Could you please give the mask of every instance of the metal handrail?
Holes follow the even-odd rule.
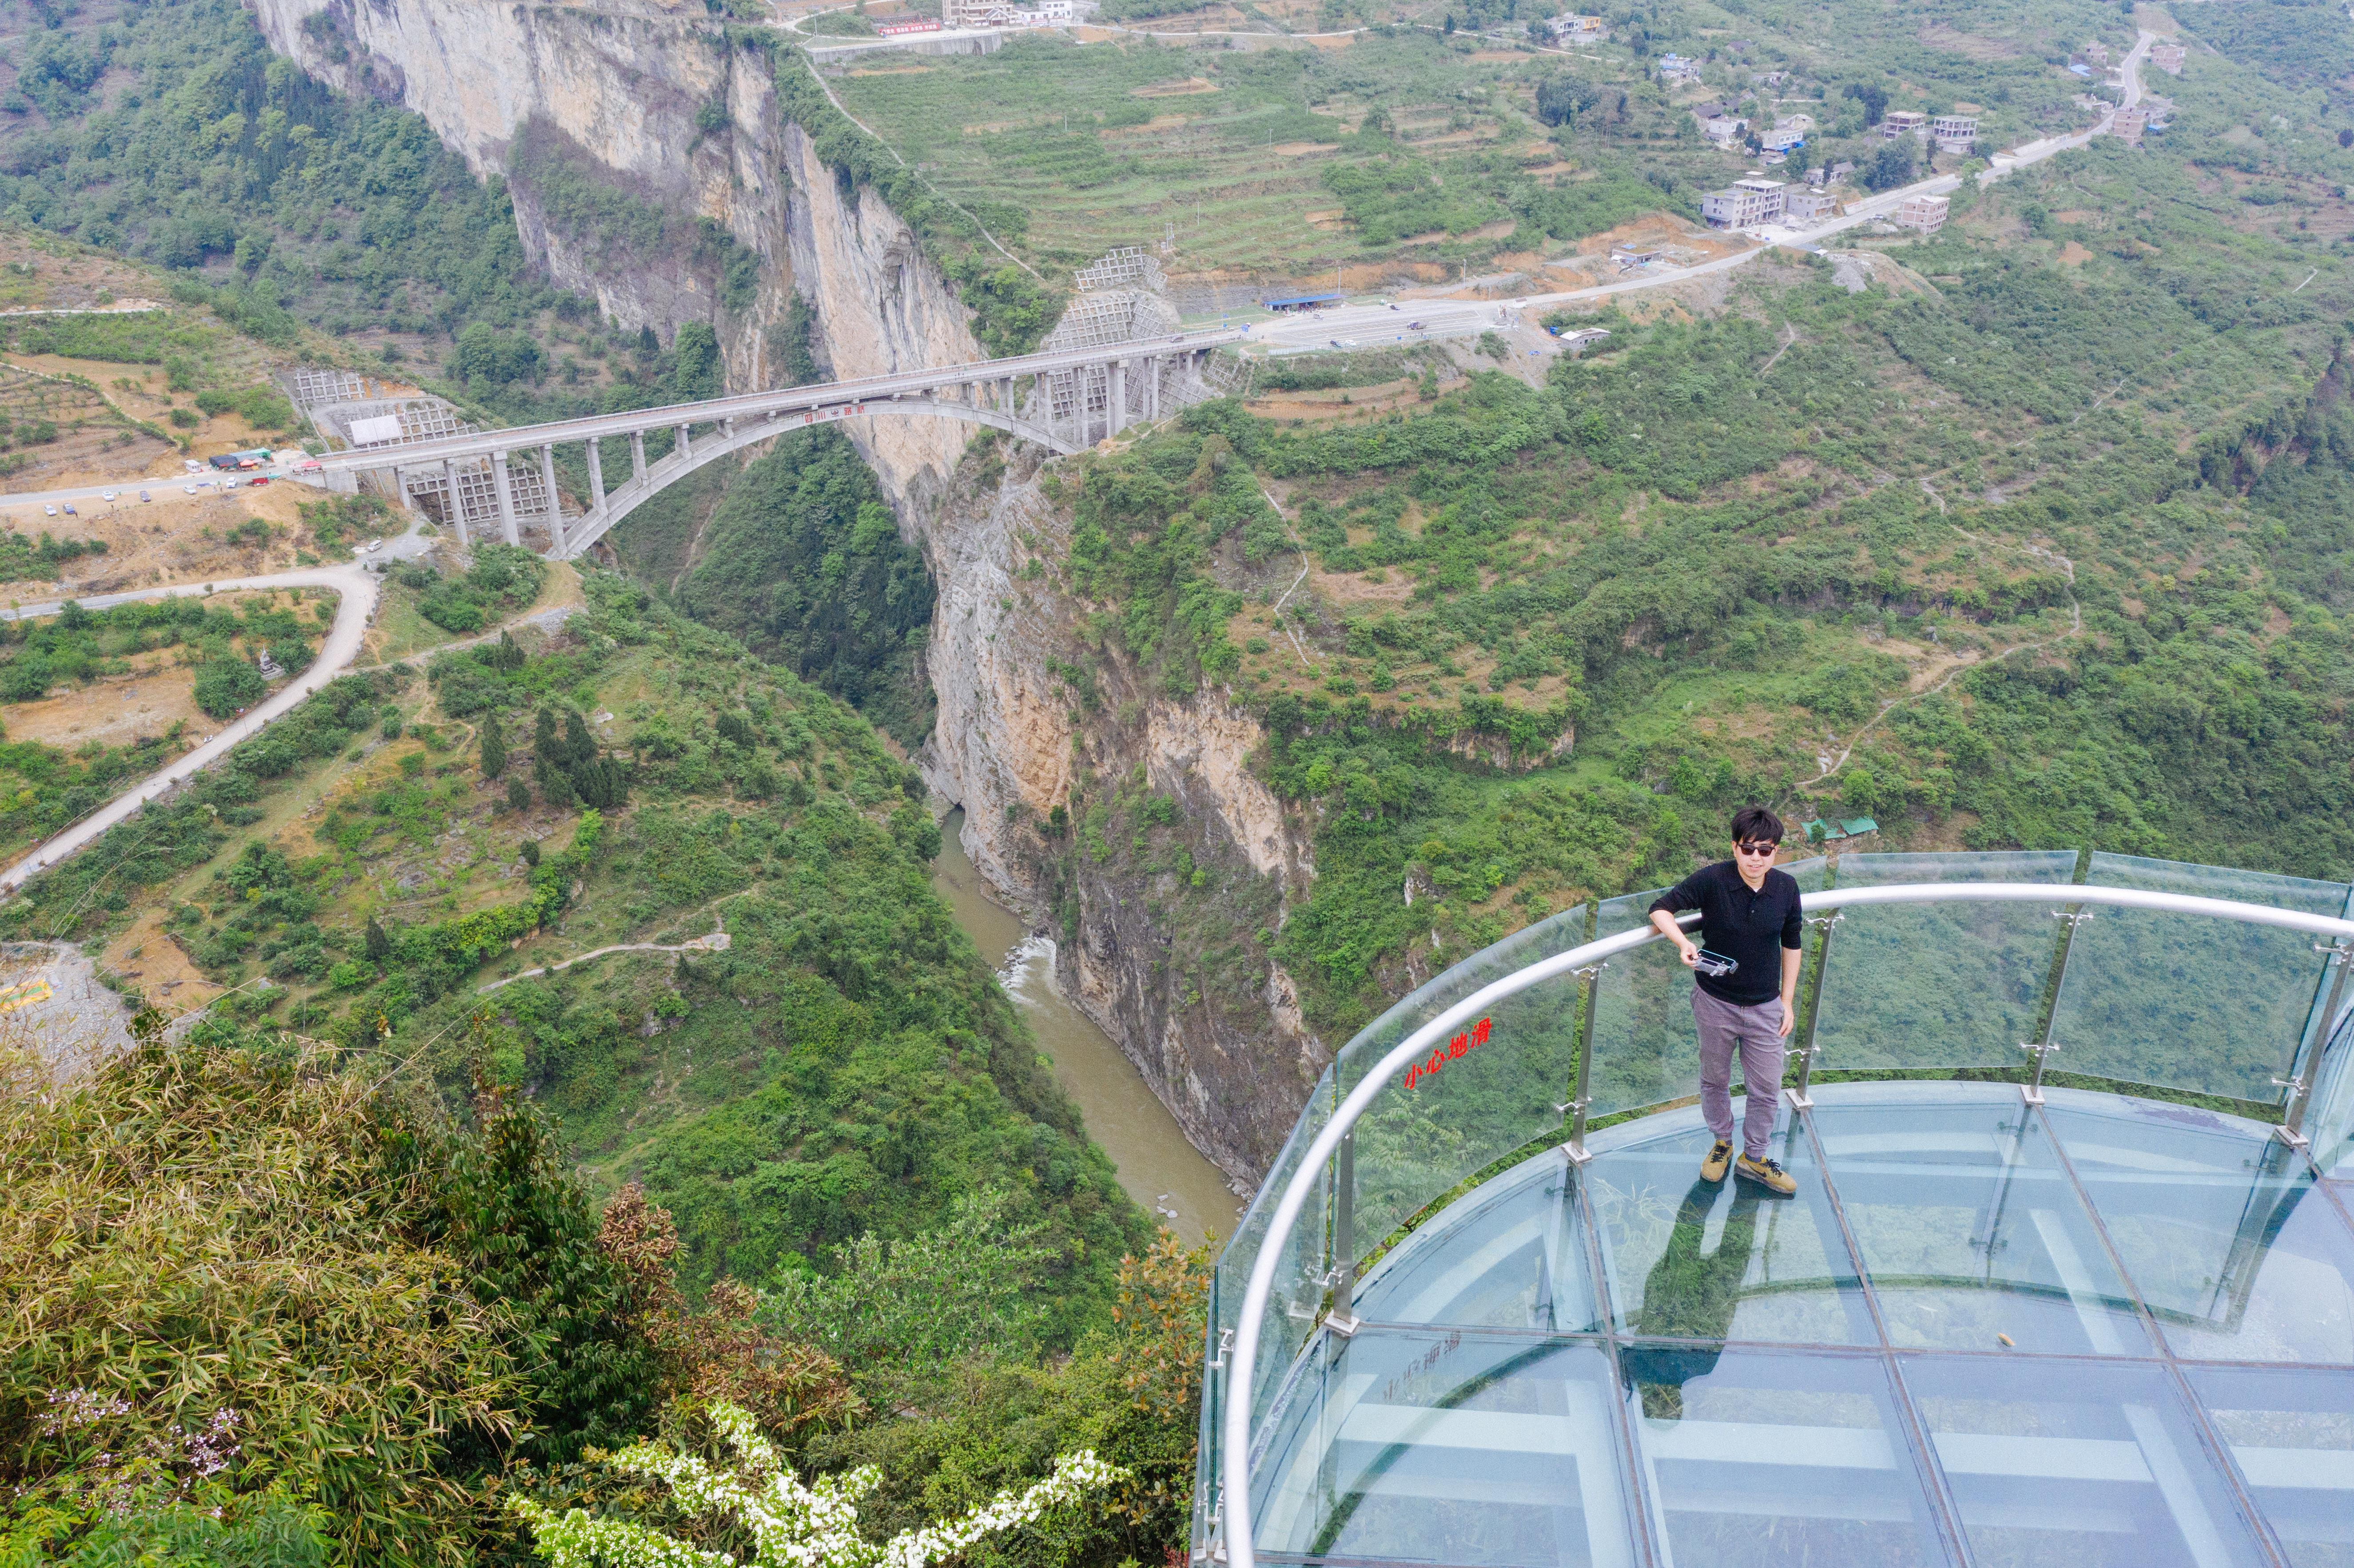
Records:
[[[1340,1104],[1302,1160],[1274,1209],[1246,1282],[1233,1340],[1221,1445],[1225,1546],[1228,1568],[1256,1568],[1252,1538],[1249,1461],[1255,1361],[1277,1268],[1298,1217],[1336,1149],[1398,1072],[1453,1030],[1510,996],[1584,966],[1664,938],[1649,926],[1593,941],[1508,974],[1444,1010],[1386,1053]],[[1802,908],[1808,913],[1855,906],[1947,902],[2063,902],[2209,916],[2354,939],[2354,920],[2196,895],[2085,885],[1984,883],[1910,885],[1829,890],[1802,895]]]

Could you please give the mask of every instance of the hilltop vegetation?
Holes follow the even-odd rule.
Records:
[[[2243,230],[2230,197],[2181,162],[2102,142],[1977,198],[1935,242],[1894,249],[1917,285],[1850,293],[1824,263],[1755,266],[1721,315],[1645,326],[1618,315],[1604,353],[1557,362],[1542,389],[1493,372],[1414,412],[1296,429],[1213,403],[1124,450],[1080,464],[1067,560],[1042,559],[1065,592],[1107,603],[1064,663],[1069,696],[1227,685],[1268,727],[1262,777],[1318,820],[1314,892],[1282,922],[1248,916],[1320,1027],[1341,1038],[1431,969],[1572,902],[1671,880],[1718,845],[1730,807],[1763,799],[1792,817],[1874,815],[1885,847],[2090,846],[2343,879],[2354,866],[2345,701],[2354,434],[2343,399],[2353,268]],[[1073,886],[1084,862],[1152,875],[1200,839],[1151,794],[1082,777],[1065,838],[1043,823],[1034,850],[1050,888]],[[1165,917],[1200,944],[1183,959],[1238,1017],[1257,1005],[1254,945],[1214,934],[1249,903],[1226,870],[1178,880]]]
[[[0,1551],[11,1561],[431,1564],[533,1560],[510,1499],[643,1520],[718,1547],[737,1542],[640,1489],[618,1489],[596,1456],[632,1437],[696,1429],[716,1400],[737,1406],[790,1458],[818,1472],[878,1463],[885,1479],[865,1511],[884,1530],[973,1506],[1056,1453],[1091,1446],[1130,1476],[1086,1518],[1057,1512],[1006,1543],[1030,1561],[1103,1563],[1167,1548],[1181,1531],[1201,1333],[1200,1259],[1163,1246],[1119,1268],[1127,1311],[1049,1367],[1028,1362],[1039,1315],[1023,1293],[1046,1255],[1034,1227],[1002,1228],[1002,1196],[969,1203],[954,1223],[900,1243],[845,1253],[825,1284],[760,1296],[732,1282],[690,1308],[677,1287],[671,1217],[631,1188],[600,1211],[526,1099],[481,1085],[448,1112],[401,1090],[372,1062],[270,1031],[202,1025],[177,1043],[145,1013],[136,1052],[60,1090],[21,1052],[0,1053],[1,1279],[14,1308],[0,1340]],[[848,1363],[818,1347],[812,1305]]]

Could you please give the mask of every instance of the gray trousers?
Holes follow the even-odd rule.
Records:
[[[1694,986],[1691,1004],[1700,1042],[1702,1108],[1708,1127],[1717,1139],[1731,1142],[1734,1128],[1730,1096],[1731,1066],[1735,1049],[1739,1052],[1745,1088],[1741,1151],[1755,1160],[1766,1157],[1776,1120],[1785,1060],[1785,1044],[1777,1032],[1784,1013],[1780,998],[1747,1006],[1724,1001]]]

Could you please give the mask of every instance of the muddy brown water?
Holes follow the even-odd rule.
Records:
[[[1232,1234],[1242,1204],[1218,1169],[1194,1149],[1117,1044],[1055,989],[1054,940],[1031,934],[1023,918],[991,900],[960,842],[964,815],[960,810],[942,821],[943,849],[933,868],[933,884],[1022,1012],[1056,1077],[1082,1111],[1087,1134],[1111,1156],[1125,1191],[1189,1245],[1214,1230],[1221,1239]]]

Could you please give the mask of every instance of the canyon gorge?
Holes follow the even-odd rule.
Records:
[[[1277,927],[1313,878],[1312,819],[1279,801],[1247,765],[1265,737],[1252,715],[1216,685],[1178,695],[1138,677],[1116,650],[1085,635],[1090,605],[1069,591],[1057,565],[1068,552],[1076,482],[1063,464],[944,419],[868,418],[843,423],[935,577],[938,596],[922,669],[938,700],[936,726],[913,758],[942,801],[963,810],[963,849],[996,895],[1055,939],[1061,988],[1126,1054],[1193,1143],[1245,1192],[1270,1162],[1334,1047],[1303,1020],[1289,976],[1262,957],[1249,995],[1204,998],[1195,948]],[[769,53],[703,12],[652,5],[510,5],[449,0],[254,0],[255,15],[272,47],[327,84],[413,110],[480,175],[507,180],[524,247],[532,260],[626,331],[650,328],[666,344],[689,322],[715,328],[731,392],[780,384],[780,343],[799,296],[820,372],[851,377],[986,358],[965,306],[917,237],[872,186],[853,185],[822,160],[811,133],[782,112]],[[1169,916],[1176,874],[1075,849],[1048,828],[1125,788],[1173,801],[1192,863],[1229,891],[1184,924]],[[631,245],[578,220],[570,197],[584,182],[663,215],[659,241]]]

